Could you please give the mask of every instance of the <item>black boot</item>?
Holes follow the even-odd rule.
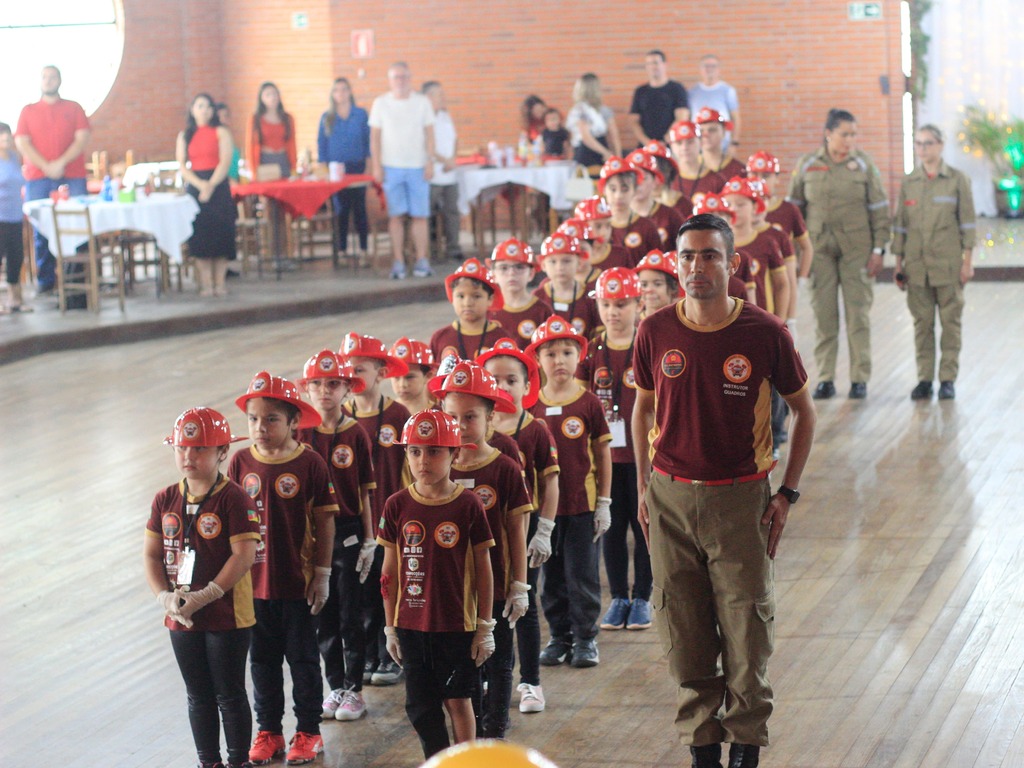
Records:
[[[721,744],[713,744],[696,747],[690,747],[692,759],[691,768],[722,768],[720,763],[721,753]]]
[[[759,746],[739,744],[732,744],[730,747],[728,768],[756,768],[759,763]]]

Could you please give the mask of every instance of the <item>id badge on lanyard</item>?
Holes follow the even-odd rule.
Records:
[[[616,418],[608,422],[611,437],[610,448],[623,448],[627,447],[626,436],[626,422],[620,418]]]
[[[196,552],[189,547],[183,550],[179,560],[177,573],[175,581],[178,587],[190,587],[192,581],[196,556]]]

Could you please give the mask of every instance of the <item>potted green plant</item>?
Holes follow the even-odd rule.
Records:
[[[1018,218],[1024,215],[1024,120],[1012,117],[1003,119],[979,106],[969,106],[964,109],[963,127],[958,136],[965,150],[988,160],[992,168],[997,206],[1000,215],[1009,218]]]

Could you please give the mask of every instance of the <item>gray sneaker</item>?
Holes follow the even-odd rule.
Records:
[[[392,660],[388,660],[381,663],[371,677],[372,684],[376,686],[388,686],[396,684],[402,679],[403,673],[401,667]]]

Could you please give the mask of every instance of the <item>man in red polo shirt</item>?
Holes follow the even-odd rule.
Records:
[[[47,66],[42,69],[40,101],[23,107],[19,118],[15,135],[15,144],[25,160],[26,200],[46,198],[61,185],[67,185],[72,196],[86,194],[86,171],[83,151],[89,135],[89,124],[84,111],[77,102],[62,99],[59,94],[61,75],[56,66]],[[55,285],[55,260],[48,248],[47,240],[36,231],[35,242],[39,293],[51,292]]]
[[[758,764],[760,747],[768,745],[767,721],[774,705],[766,667],[773,648],[775,600],[772,562],[813,441],[815,412],[807,386],[807,375],[783,321],[749,303],[732,299],[727,292],[729,273],[740,264],[728,223],[714,215],[697,215],[682,225],[677,241],[679,273],[686,297],[648,316],[639,327],[634,350],[635,399],[632,432],[638,474],[639,516],[650,546],[653,580],[652,601],[672,677],[678,686],[676,723],[681,743],[690,747],[696,768],[720,767],[721,742],[730,742],[730,767],[752,768]],[[773,463],[769,408],[773,384],[794,411],[790,451],[782,486],[773,496],[769,478]]]

